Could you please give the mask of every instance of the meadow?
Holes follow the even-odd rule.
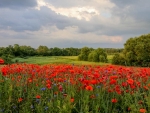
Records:
[[[83,61],[78,61],[78,56],[44,56],[38,57],[40,56],[27,57],[21,58],[17,57],[13,59],[13,62],[19,61],[18,62],[22,63],[26,62],[24,63],[37,64],[41,65],[48,64],[70,64],[85,65],[91,65],[89,64],[96,65],[103,65],[110,64],[112,59],[113,55],[108,55],[108,63],[95,62]]]
[[[110,63],[101,64],[103,63],[85,62],[78,61],[76,56],[69,57],[64,56],[54,57],[37,57],[21,58],[17,58],[13,59],[14,61],[18,60],[19,63],[15,63],[10,65],[6,65],[1,67],[0,76],[0,112],[5,113],[149,113],[150,111],[150,90],[149,92],[150,84],[150,68],[143,68],[131,67],[119,66],[111,65]],[[109,57],[109,62],[111,61],[112,56]],[[26,63],[20,63],[24,61]]]

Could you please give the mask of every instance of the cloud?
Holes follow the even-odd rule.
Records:
[[[98,47],[98,45],[102,45],[104,47],[112,45],[114,47],[123,47],[123,43],[129,38],[149,33],[150,25],[150,15],[149,17],[150,10],[149,6],[150,2],[149,0],[141,1],[143,0],[133,0],[129,1],[117,0],[78,0],[74,1],[70,0],[26,0],[25,1],[15,0],[13,2],[8,0],[0,0],[0,36],[1,42],[0,40],[0,45],[4,45],[16,43],[21,44],[29,44],[28,41],[30,42],[31,46],[37,46],[42,44],[44,45],[53,46],[57,45],[62,47],[69,46],[79,47],[87,45],[95,47]]]
[[[122,35],[130,34],[133,35],[137,35],[149,33],[150,23],[150,16],[148,15],[150,12],[149,5],[150,1],[149,0],[145,0],[144,2],[141,0],[132,0],[128,1],[124,0],[118,1],[120,0],[111,0],[115,5],[116,6],[112,8],[111,13],[113,15],[112,19],[114,17],[118,17],[118,20],[119,24],[114,28],[114,32],[110,33],[110,35],[114,34],[115,33]]]
[[[50,9],[46,7],[41,7],[41,10],[37,10],[35,9],[16,11],[17,10],[4,9],[0,10],[0,22],[1,20],[0,28],[3,29],[10,29],[15,31],[22,32],[27,30],[31,31],[35,31],[39,30],[42,26],[48,25],[50,26],[55,25],[59,28],[62,29],[66,27],[70,23],[68,17],[63,16],[55,13],[55,12]]]
[[[10,30],[6,30],[0,31],[1,36],[0,37],[1,42],[0,43],[2,45],[6,45],[4,44],[9,43],[9,45],[14,45],[12,44],[18,43],[22,45],[30,45],[34,47],[36,47],[39,45],[48,45],[52,47],[52,46],[63,47],[69,47],[69,46],[71,43],[73,47],[77,47],[77,45],[85,45],[87,44],[92,45],[96,45],[106,43],[114,44],[112,43],[118,44],[123,41],[121,36],[112,36],[100,35],[96,35],[92,33],[85,33],[87,34],[78,33],[78,28],[77,26],[67,27],[64,29],[59,29],[55,26],[50,26],[52,27],[46,26],[48,27],[42,27],[40,30],[36,31],[29,31],[21,32],[19,35],[16,31]],[[9,40],[9,42],[8,43],[5,39]],[[62,45],[59,45],[60,44]]]
[[[45,6],[49,8],[55,12],[55,13],[63,15],[69,17],[73,17],[79,19],[79,20],[84,19],[87,21],[89,21],[91,17],[95,15],[99,15],[98,11],[97,10],[93,8],[88,6],[84,7],[85,6],[81,7],[76,7],[78,6],[69,8],[63,7],[56,7],[49,3],[45,2],[42,0],[38,0],[38,6],[36,7],[39,11],[40,9],[40,7]]]
[[[35,7],[37,5],[37,1],[35,0],[0,0],[0,8],[10,8],[15,9],[22,8],[31,7]]]

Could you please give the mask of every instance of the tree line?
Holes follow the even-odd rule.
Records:
[[[23,45],[21,46],[18,44],[13,44],[15,45],[10,45],[6,47],[0,47],[0,56],[7,55],[18,57],[33,56],[78,56],[85,47],[82,48],[72,48],[74,47],[66,48],[60,48],[56,47],[52,48],[48,48],[47,46],[40,45],[37,49],[30,46]],[[113,54],[122,52],[124,50],[121,48],[122,49],[118,48],[103,48],[104,51],[108,54]],[[93,48],[89,48],[91,50],[96,50]],[[87,48],[89,47],[86,47]]]
[[[72,48],[74,47],[66,48],[60,48],[56,47],[52,48],[47,48],[49,47],[41,45],[37,48],[34,48],[30,46],[15,44],[14,45],[10,45],[6,47],[0,47],[0,57],[4,59],[6,63],[10,63],[12,58],[16,57],[27,58],[25,57],[36,56],[77,56],[81,54],[83,52],[84,48],[88,48],[88,47],[78,48]],[[112,54],[119,53],[123,50],[119,48],[103,48],[104,52],[105,50],[107,54]],[[96,61],[97,60],[92,60],[91,58],[88,60],[92,61]],[[97,50],[93,48],[89,48],[91,50]],[[92,58],[92,55],[91,56]]]
[[[12,45],[14,46],[10,45],[7,47],[0,47],[0,56],[7,55],[11,55],[17,57],[35,56],[76,56],[80,54],[81,49],[79,48],[72,48],[74,47],[68,48],[60,48],[56,47],[52,48],[47,48],[49,47],[45,46],[40,45],[37,49],[30,47],[32,46],[27,46],[25,45],[21,46],[18,44],[17,44]]]
[[[47,48],[49,47],[40,45],[37,49],[33,48],[30,46],[23,45],[21,46],[18,44],[10,45],[7,47],[0,47],[0,58],[4,59],[6,63],[10,63],[12,58],[15,57],[24,57],[24,58],[28,56],[78,56],[78,60],[90,61],[95,62],[107,62],[107,55],[109,54],[113,54],[114,56],[112,60],[112,64],[122,65],[131,66],[137,66],[150,67],[150,34],[146,34],[138,37],[132,37],[128,39],[124,45],[124,48],[117,48],[119,49],[113,48],[97,48],[97,49],[85,47],[81,48],[72,48],[74,47],[66,48],[60,48],[56,47],[52,48]]]
[[[150,67],[150,34],[144,34],[146,35],[142,35],[137,37],[132,38],[134,37],[129,38],[124,45],[124,48],[122,49],[116,49],[119,51],[115,53],[112,60],[112,64],[120,65],[131,66],[148,67]],[[79,60],[89,61],[96,62],[108,62],[107,55],[115,52],[109,51],[112,49],[104,49],[100,48],[92,50],[94,49],[91,48],[85,47],[81,49],[81,52],[79,56],[78,57]]]

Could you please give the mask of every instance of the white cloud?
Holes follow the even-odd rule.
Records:
[[[50,2],[46,2],[43,0],[38,0],[38,7],[37,5],[36,9],[40,10],[40,7],[45,6],[46,6],[57,13],[58,14],[59,14],[69,17],[74,17],[80,20],[83,19],[87,21],[90,21],[91,18],[97,15],[101,15],[103,17],[107,18],[111,17],[110,10],[114,5],[114,4],[107,0],[99,0],[87,1],[86,0],[85,5],[77,6],[79,7],[74,6],[67,8],[69,7],[57,7],[53,6]]]

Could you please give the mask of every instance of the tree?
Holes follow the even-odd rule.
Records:
[[[84,47],[81,49],[81,53],[78,57],[78,60],[88,61],[88,57],[89,53],[93,50],[92,48]]]
[[[116,53],[112,59],[112,64],[119,65],[126,65],[126,61],[123,54]]]
[[[37,50],[38,55],[47,56],[49,50],[47,46],[44,46],[40,45]]]
[[[92,51],[88,56],[88,61],[97,62],[99,62],[99,55],[96,51]]]
[[[148,66],[150,61],[150,34],[146,34],[148,35],[142,35],[138,37],[132,38],[127,41],[124,46],[125,50],[124,48],[124,54],[127,61],[130,65],[143,66]]]
[[[128,39],[124,45],[124,49],[122,53],[127,65],[132,66],[150,66],[150,34],[146,34],[148,35],[142,35],[138,37]]]
[[[56,47],[54,47],[52,51],[52,55],[55,56],[62,56],[62,50],[60,48]]]
[[[98,59],[100,59],[97,61],[102,62],[107,62],[107,55],[105,51],[103,50],[105,49],[99,48],[95,50],[97,53],[99,57]]]
[[[99,48],[95,50],[94,50],[91,52],[90,53],[88,56],[88,61],[99,62],[107,62],[107,55],[105,51],[103,50],[105,49]]]
[[[21,54],[20,55],[21,50],[20,52],[20,46],[18,44],[14,44],[13,49],[14,47],[14,55],[16,56],[20,56]]]

